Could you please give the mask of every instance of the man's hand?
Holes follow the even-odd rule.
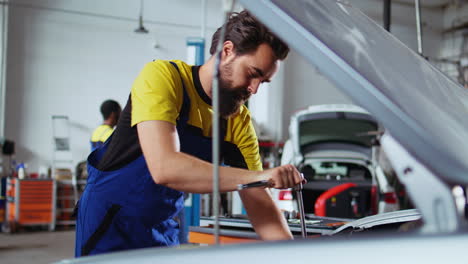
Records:
[[[293,238],[286,221],[281,212],[273,200],[268,190],[257,188],[241,190],[239,193],[249,216],[250,221],[259,236],[264,240],[276,240],[293,239]],[[280,189],[291,188],[301,183],[305,184],[306,181],[296,168],[292,165],[288,164],[261,172],[261,179],[270,181],[270,187]]]
[[[289,164],[267,170],[263,172],[264,179],[270,181],[270,187],[278,189],[282,189],[291,188],[301,183],[306,183],[305,179],[302,176],[295,166],[291,165],[292,164]]]

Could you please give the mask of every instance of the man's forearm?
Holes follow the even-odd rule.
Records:
[[[213,189],[213,165],[209,163],[196,158],[181,152],[177,152],[165,157],[164,162],[159,165],[157,169],[150,170],[157,184],[161,184],[180,191],[195,193],[210,193]],[[235,191],[238,184],[245,184],[263,179],[260,172],[251,171],[229,167],[219,167],[220,175],[219,179],[221,192]]]
[[[286,220],[279,209],[274,202],[270,194],[268,189],[252,188],[240,192],[240,195],[250,220],[256,232],[262,240],[288,240],[293,238],[288,226]]]

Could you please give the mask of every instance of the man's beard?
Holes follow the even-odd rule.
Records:
[[[223,66],[220,71],[219,86],[219,103],[220,115],[225,118],[227,118],[239,112],[241,106],[248,100],[251,95],[247,88],[239,87],[233,87],[232,80],[227,79],[227,76],[232,76],[232,72],[231,63]]]

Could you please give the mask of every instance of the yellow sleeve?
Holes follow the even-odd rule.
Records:
[[[134,82],[131,92],[132,116],[131,125],[133,126],[143,121],[154,120],[159,120],[171,122],[175,125],[183,99],[183,95],[181,79],[179,73],[169,61],[158,60],[147,64],[145,66]]]
[[[112,134],[114,130],[113,129],[113,128],[107,125],[100,125],[94,130],[92,135],[91,138],[91,142],[105,142]]]
[[[106,131],[102,134],[101,139],[100,141],[105,142],[112,134],[114,130],[113,128],[108,128],[110,129],[104,130]]]
[[[258,139],[251,120],[250,114],[246,107],[241,107],[243,108],[240,114],[235,118],[241,118],[233,127],[233,138],[241,153],[247,165],[249,170],[258,171],[262,171],[263,169],[261,160],[259,152],[259,148]]]
[[[90,141],[93,142],[98,142],[100,138],[101,132],[100,134],[100,130],[101,126],[98,127],[94,130],[92,134],[91,139]]]

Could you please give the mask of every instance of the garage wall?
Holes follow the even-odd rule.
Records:
[[[439,53],[439,60],[436,64],[453,79],[458,81],[459,73],[458,65],[456,63],[463,57],[468,60],[468,53],[463,55],[462,47],[464,35],[466,39],[465,42],[468,42],[468,30],[466,26],[468,23],[468,2],[463,5],[451,5],[446,8],[444,12],[444,29],[443,33],[444,39],[442,43],[442,47]],[[465,25],[465,29],[460,31],[460,25]]]
[[[10,6],[6,103],[6,137],[15,141],[17,148],[16,161],[28,163],[28,171],[37,171],[40,166],[49,166],[52,155],[52,134],[51,115],[66,115],[70,118],[71,145],[74,164],[86,158],[89,153],[89,140],[92,130],[103,121],[98,109],[102,101],[110,98],[118,101],[124,107],[133,81],[144,64],[154,59],[186,59],[185,41],[187,36],[200,36],[201,12],[201,1],[185,0],[152,0],[145,1],[144,18],[156,23],[144,23],[150,34],[138,34],[133,32],[138,22],[112,18],[92,17],[76,14],[14,6]],[[136,19],[139,13],[139,1],[129,0],[23,0],[10,2],[14,4],[22,4],[100,14],[123,18]],[[210,37],[221,20],[220,1],[211,0],[207,2],[206,35]],[[160,48],[153,48],[156,42]]]

